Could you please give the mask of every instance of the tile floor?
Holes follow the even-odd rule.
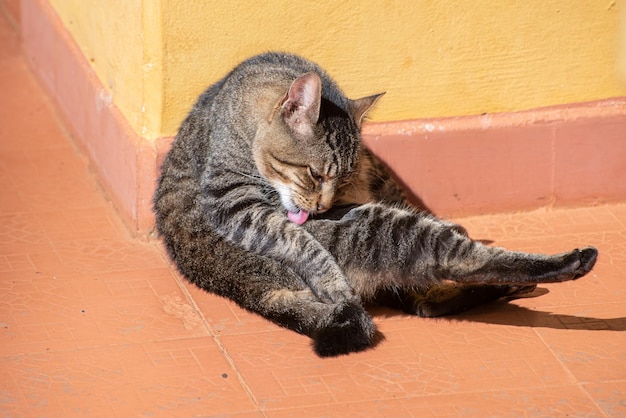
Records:
[[[50,99],[43,93],[20,54],[18,39],[4,20],[0,26],[0,346],[0,416],[5,417],[141,417],[186,417],[197,416],[278,417],[327,416],[339,417],[554,416],[626,417],[626,204],[461,219],[474,237],[493,240],[495,244],[521,250],[555,252],[589,244],[599,247],[601,255],[595,270],[581,281],[541,287],[532,298],[494,304],[451,319],[424,320],[383,309],[374,309],[375,321],[386,338],[375,350],[325,361],[314,356],[307,338],[277,327],[224,300],[191,287],[174,272],[158,242],[132,239],[90,171],[86,160],[76,151],[55,114]]]

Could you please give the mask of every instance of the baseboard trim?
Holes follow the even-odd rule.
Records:
[[[626,200],[626,96],[606,100],[534,109],[520,112],[373,124],[367,125],[363,131],[363,139],[370,149],[391,167],[402,182],[423,202],[437,213],[453,216],[534,209],[545,206],[592,205]]]

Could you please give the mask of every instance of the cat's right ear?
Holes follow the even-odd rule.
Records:
[[[349,108],[359,129],[360,129],[364,118],[367,113],[374,105],[378,100],[381,97],[385,94],[385,92],[381,93],[359,99],[355,100],[350,100],[349,104]]]
[[[281,105],[281,114],[286,123],[294,133],[304,136],[308,136],[312,134],[313,130],[313,126],[317,123],[319,116],[321,100],[321,81],[320,76],[313,72],[309,72],[301,76],[294,80],[287,93],[283,99]]]

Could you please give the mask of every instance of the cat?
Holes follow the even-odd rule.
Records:
[[[361,142],[360,129],[364,119],[381,94],[350,101],[320,66],[294,54],[268,52],[245,60],[201,95],[182,124],[172,146],[163,163],[154,199],[157,232],[163,239],[167,252],[183,276],[203,289],[228,298],[278,324],[311,337],[318,356],[335,356],[364,350],[376,344],[376,328],[363,303],[374,301],[423,317],[451,315],[499,298],[530,292],[539,283],[561,282],[582,277],[594,267],[598,253],[593,246],[556,255],[529,254],[488,246],[469,238],[462,227],[410,206],[402,189],[387,169]]]

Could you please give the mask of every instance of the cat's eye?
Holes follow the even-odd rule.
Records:
[[[324,177],[312,168],[310,167],[308,167],[308,172],[311,178],[317,183],[321,183],[324,179]]]

